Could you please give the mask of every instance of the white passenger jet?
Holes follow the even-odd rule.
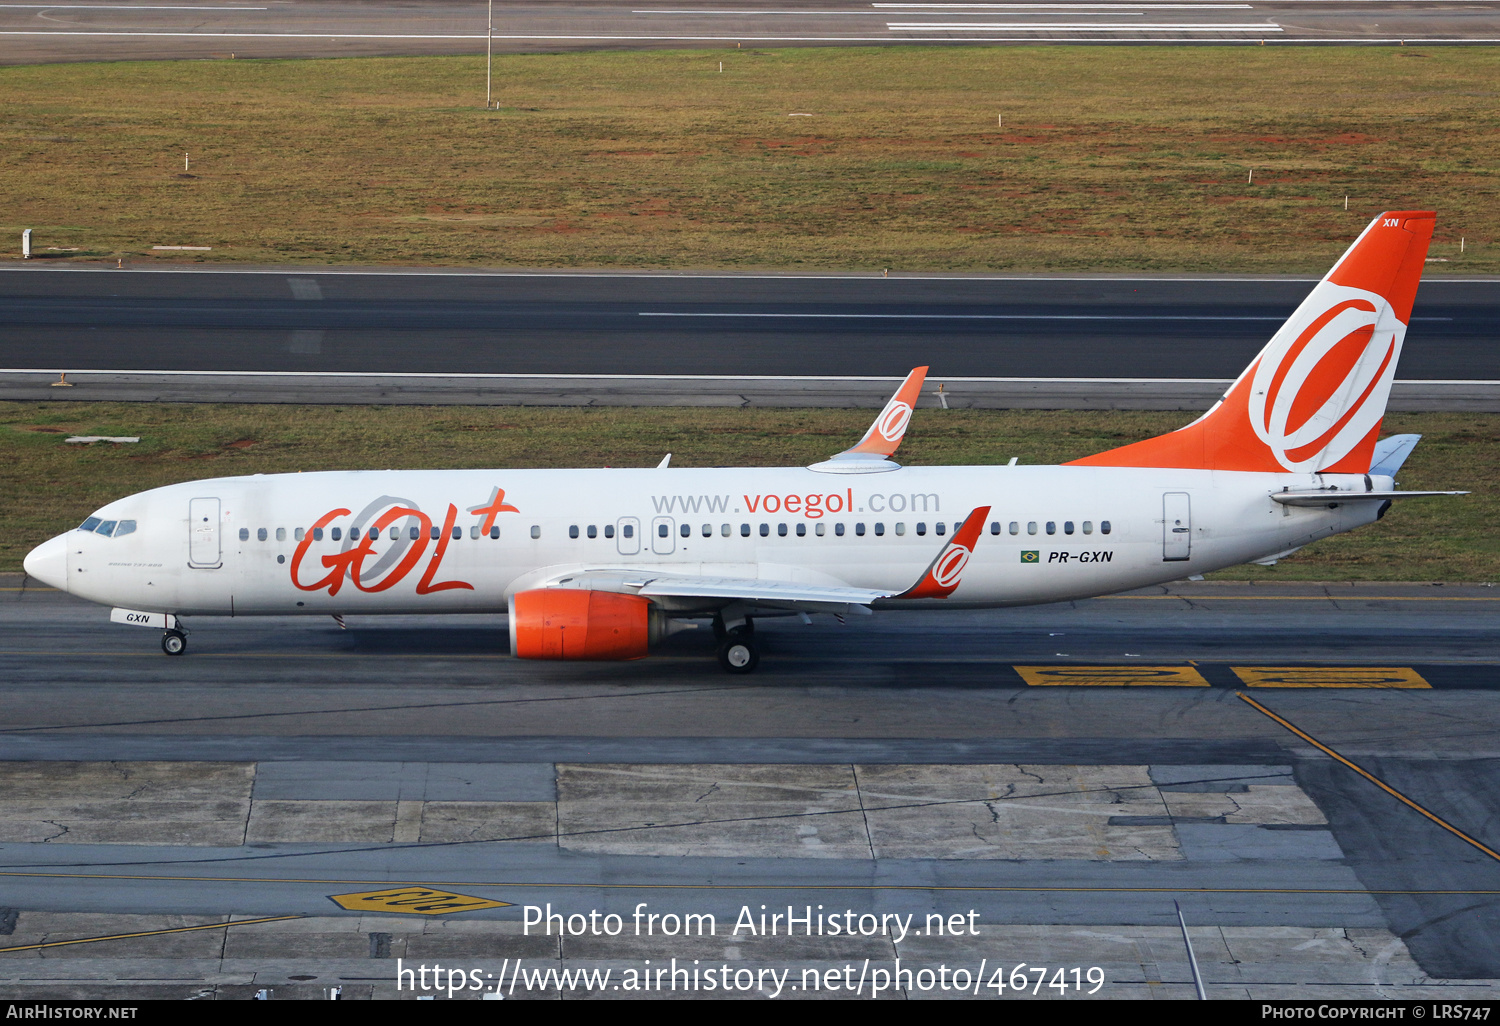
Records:
[[[1249,562],[1269,563],[1319,539],[1372,523],[1399,497],[1453,493],[1395,491],[1394,475],[1420,436],[1378,437],[1435,220],[1431,212],[1386,212],[1374,220],[1207,415],[1174,432],[1057,466],[902,467],[893,461],[927,370],[913,370],[858,444],[824,462],[793,468],[673,469],[667,458],[655,469],[368,471],[218,478],[158,488],[112,502],[26,556],[25,571],[53,587],[114,608],[112,621],[163,629],[162,648],[171,656],[185,651],[184,617],[382,614],[508,612],[511,652],[522,659],[636,659],[688,620],[711,619],[725,671],[747,673],[758,664],[753,621],[763,617],[869,614],[874,609],[989,607],[1053,602],[1119,592]]]

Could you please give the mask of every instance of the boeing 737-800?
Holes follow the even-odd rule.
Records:
[[[1128,590],[1253,561],[1266,562],[1380,518],[1395,498],[1441,493],[1395,491],[1394,475],[1419,436],[1378,437],[1434,224],[1431,212],[1386,212],[1372,222],[1208,414],[1178,431],[1056,466],[900,467],[893,459],[921,390],[926,368],[913,370],[858,444],[823,463],[794,468],[631,469],[368,471],[218,478],[158,488],[112,502],[26,556],[26,572],[53,587],[111,607],[116,622],[158,628],[168,655],[185,652],[184,617],[506,612],[514,656],[541,659],[632,659],[687,620],[711,619],[725,670],[748,673],[758,662],[752,624],[761,617],[866,614],[884,608],[995,607],[1075,599]]]

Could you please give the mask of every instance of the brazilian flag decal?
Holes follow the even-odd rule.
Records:
[[[1039,563],[1039,551],[1033,550],[1025,550],[1020,553],[1020,560],[1024,563]]]

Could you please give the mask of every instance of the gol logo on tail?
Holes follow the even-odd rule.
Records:
[[[1249,422],[1255,434],[1285,470],[1299,472],[1337,464],[1380,423],[1405,329],[1383,297],[1363,289],[1330,285],[1336,292],[1332,304],[1303,324],[1288,323],[1277,336],[1282,345],[1269,347],[1255,368],[1248,400]]]

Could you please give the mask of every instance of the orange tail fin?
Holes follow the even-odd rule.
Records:
[[[1170,433],[1075,461],[1069,465],[1186,468],[1243,471],[1368,473],[1435,222],[1434,212],[1385,212],[1372,222],[1213,408],[1192,424]]]

